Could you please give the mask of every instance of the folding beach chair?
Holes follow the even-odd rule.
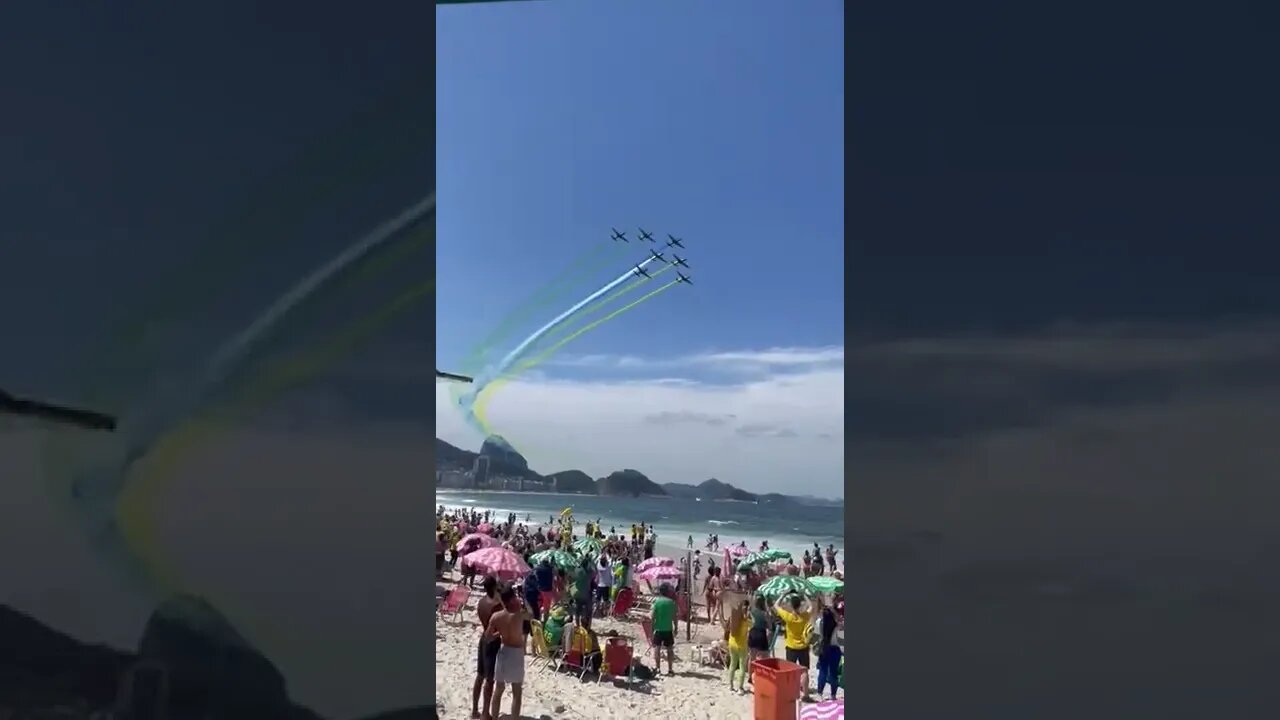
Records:
[[[591,651],[591,637],[589,631],[576,625],[569,641],[569,648],[564,653],[557,666],[557,670],[564,666],[577,671],[577,677],[581,680],[590,669],[590,663],[601,655],[599,651]]]
[[[535,661],[541,662],[541,667],[545,669],[558,660],[561,652],[559,647],[551,648],[547,642],[544,625],[539,621],[531,620],[531,642]]]
[[[634,657],[634,649],[628,639],[619,637],[612,637],[607,640],[604,650],[604,656],[597,682],[601,682],[606,675],[615,678],[625,677],[629,689],[632,683],[632,675],[631,670]]]
[[[441,602],[437,609],[442,619],[447,619],[457,622],[461,620],[462,612],[470,595],[469,589],[460,584],[453,587]]]

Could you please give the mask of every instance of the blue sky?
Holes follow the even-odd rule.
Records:
[[[639,225],[663,239],[669,232],[685,240],[694,287],[678,286],[574,341],[526,382],[631,383],[659,378],[713,386],[719,392],[812,367],[789,356],[744,372],[749,353],[825,351],[826,371],[843,347],[843,66],[841,3],[614,3],[556,2],[441,8],[437,14],[438,358],[442,367],[459,367],[485,336],[575,260],[605,243],[613,226],[635,239]],[[566,439],[539,443],[515,407],[522,389],[508,387],[494,394],[494,427],[518,447],[554,444],[535,468],[549,472],[580,461],[599,474],[627,463],[660,480],[700,481],[710,476],[762,488],[772,482],[763,476],[739,477],[744,468],[707,466],[688,470],[621,453],[590,458]],[[617,433],[630,436],[663,419],[704,417],[720,433],[743,440],[770,418],[713,424],[732,401],[702,395],[670,398],[671,407],[629,411],[634,429],[620,416]],[[554,304],[549,304],[501,345],[503,353],[534,328],[646,255],[635,242]],[[842,477],[836,453],[829,453],[824,491],[838,495]],[[442,436],[473,447],[477,437],[450,436],[450,411],[436,413]],[[710,359],[733,352],[732,368]],[[667,444],[668,452],[684,457],[684,448]],[[838,425],[817,434],[839,435]]]

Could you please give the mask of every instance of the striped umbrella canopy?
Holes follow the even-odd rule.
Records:
[[[472,533],[462,537],[455,545],[455,549],[460,552],[463,552],[466,546],[471,545],[472,550],[496,546],[500,543],[491,536],[479,533]]]
[[[549,561],[552,566],[568,570],[576,567],[579,564],[580,560],[570,553],[561,550],[553,549],[537,552],[530,556],[530,560],[536,564],[541,564],[544,559]]]
[[[572,544],[573,549],[582,556],[598,556],[603,548],[603,542],[593,537],[582,537]]]
[[[636,573],[635,577],[650,582],[666,580],[674,580],[679,578],[683,575],[682,571],[673,566],[663,565],[659,565],[650,568],[642,572]]]
[[[767,557],[762,553],[750,553],[739,560],[737,566],[737,571],[742,571],[764,564],[771,562],[772,558]]]
[[[643,560],[633,567],[636,573],[642,573],[651,568],[662,566],[675,566],[676,562],[673,558],[656,556]]]
[[[824,593],[835,592],[843,589],[844,585],[843,580],[828,576],[812,576],[807,579],[810,585],[814,587],[818,592]]]
[[[472,552],[462,559],[462,566],[475,568],[479,572],[486,574],[491,574],[501,579],[516,579],[526,576],[531,570],[520,555],[507,548],[499,547],[491,547]]]
[[[841,720],[845,717],[843,700],[833,699],[802,707],[799,716],[799,720]]]
[[[727,550],[729,554],[735,557],[742,557],[750,554],[750,550],[744,545],[735,545],[728,548]]]
[[[765,558],[768,560],[777,560],[782,559],[791,560],[793,557],[791,553],[787,551],[779,549],[767,549],[756,554]]]
[[[813,597],[819,593],[806,579],[797,576],[787,575],[780,575],[771,578],[760,586],[756,592],[770,601],[792,594],[799,594],[806,597]]]

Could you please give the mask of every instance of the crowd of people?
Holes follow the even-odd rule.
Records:
[[[496,718],[507,687],[511,690],[511,715],[520,717],[525,658],[531,642],[557,648],[577,645],[599,665],[602,640],[592,621],[631,606],[642,583],[633,578],[633,567],[654,557],[657,534],[644,522],[623,529],[605,528],[599,519],[587,522],[578,536],[571,513],[548,517],[547,525],[534,524],[528,513],[522,523],[515,512],[497,518],[491,511],[437,509],[437,572],[457,572],[458,581],[470,588],[479,580],[482,593],[475,608],[481,635],[476,649],[477,669],[472,696],[472,717]],[[653,648],[653,669],[637,668],[640,672],[660,673],[664,658],[668,674],[674,674],[679,623],[695,621],[689,599],[700,595],[706,614],[706,627],[719,629],[710,643],[712,655],[725,665],[729,687],[739,693],[748,692],[753,661],[771,655],[776,639],[784,639],[785,658],[805,669],[805,698],[809,698],[811,657],[816,660],[818,694],[828,687],[835,698],[842,664],[838,630],[843,624],[843,602],[837,592],[833,602],[791,595],[769,602],[755,591],[766,578],[766,572],[726,570],[708,553],[704,576],[702,552],[694,551],[691,569],[684,558],[678,560],[679,575],[673,582],[644,583],[652,598],[641,614],[650,622],[646,636]],[[530,570],[521,577],[499,577],[481,573],[462,559],[489,542],[474,532],[521,556]],[[780,572],[809,576],[834,568],[834,547],[821,554],[816,543],[812,554],[806,551],[800,568],[789,561]],[[584,538],[590,541],[591,552],[576,552]],[[719,549],[719,537],[711,534],[707,548]],[[561,551],[559,563],[546,551]],[[728,609],[724,600],[729,592],[735,593]]]

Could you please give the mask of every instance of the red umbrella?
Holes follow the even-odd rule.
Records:
[[[532,571],[520,555],[507,548],[501,547],[489,547],[470,553],[462,559],[462,565],[469,567],[473,567],[480,573],[493,575],[502,579],[516,579],[527,575]]]

